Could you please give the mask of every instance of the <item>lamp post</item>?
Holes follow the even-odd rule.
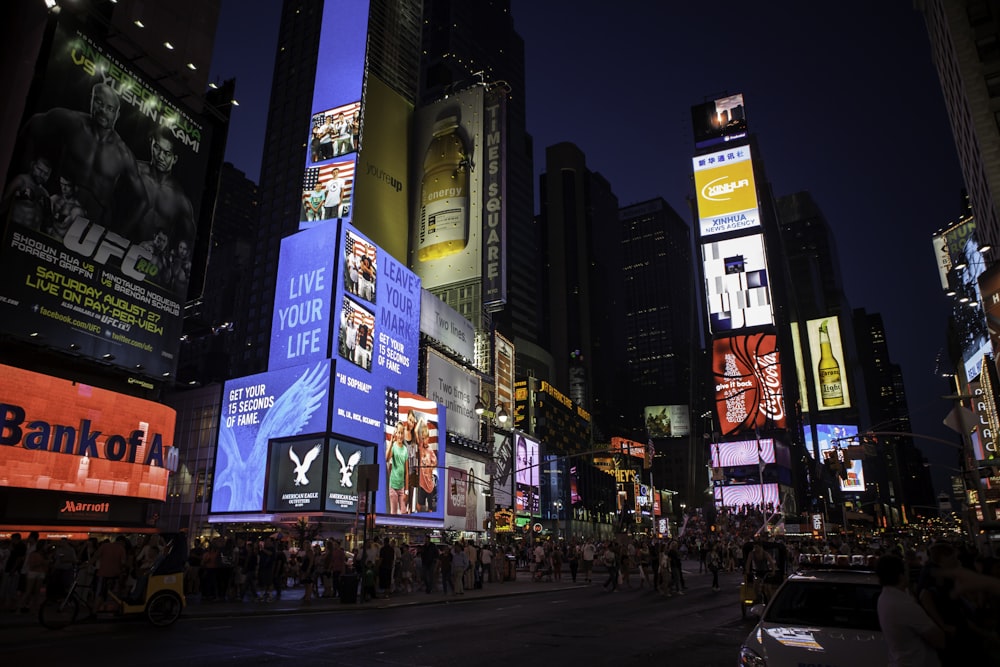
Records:
[[[506,425],[509,415],[502,402],[498,402],[494,410],[488,412],[486,406],[481,397],[477,397],[473,410],[481,422],[485,424],[486,445],[488,449],[488,460],[489,493],[486,502],[489,519],[487,530],[487,542],[492,544],[494,534],[493,529],[495,521],[495,505],[493,501],[493,491],[495,466],[494,435],[494,419],[502,428]]]

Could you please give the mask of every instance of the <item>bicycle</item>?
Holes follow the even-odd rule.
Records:
[[[87,570],[76,566],[73,571],[72,582],[64,595],[57,598],[48,597],[39,607],[39,622],[48,629],[60,629],[93,615],[95,611],[92,601],[93,595],[93,574]],[[85,578],[89,580],[84,583]]]

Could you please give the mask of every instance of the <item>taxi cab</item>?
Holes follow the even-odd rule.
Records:
[[[767,605],[755,605],[749,612],[760,619],[741,647],[739,663],[740,667],[773,667],[811,665],[830,667],[885,667],[888,659],[888,649],[880,628],[877,611],[877,600],[881,590],[871,561],[863,557],[855,557],[853,567],[820,566],[801,570],[787,578]]]

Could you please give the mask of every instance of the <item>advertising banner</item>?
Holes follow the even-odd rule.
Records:
[[[812,374],[806,371],[800,331],[800,326],[798,322],[791,322],[790,327],[797,381],[798,383],[799,397],[801,404],[803,413],[808,414],[811,410],[811,400],[807,391],[807,383]]]
[[[539,460],[540,450],[538,442],[520,433],[515,433],[515,469],[516,491],[516,510],[519,514],[540,515],[540,464]]]
[[[267,478],[267,500],[265,510],[271,512],[316,512],[323,509],[323,482],[325,443],[325,438],[320,436],[309,437],[286,440],[272,441],[269,457],[269,470]]]
[[[698,105],[692,107],[692,123],[696,148],[704,148],[745,137],[747,133],[747,126],[743,95],[735,94]]]
[[[419,175],[420,181],[414,183],[411,208],[411,267],[423,282],[424,287],[433,291],[451,284],[477,280],[481,277],[483,258],[482,221],[483,183],[485,167],[483,156],[484,120],[483,87],[476,86],[417,110],[414,123],[414,147],[412,172]]]
[[[489,486],[489,482],[485,475],[485,464],[453,453],[449,453],[446,470],[448,494],[443,528],[449,530],[474,532],[483,530],[483,520],[486,516],[486,505],[483,490]]]
[[[701,238],[760,226],[760,217],[751,154],[749,146],[737,146],[718,152],[692,158]]]
[[[310,365],[290,367],[226,381],[224,387],[210,512],[260,512],[264,506],[264,484],[270,440],[299,435],[324,433],[328,430],[331,364],[328,359]]]
[[[747,440],[734,442],[714,443],[710,444],[710,450],[713,467],[745,466],[775,463],[775,450],[774,441],[769,438],[763,438],[759,440]]]
[[[681,437],[690,435],[690,411],[688,405],[661,405],[659,406],[645,406],[644,411],[646,429],[649,437]]]
[[[506,105],[507,87],[495,86],[484,93],[484,106],[485,166],[482,177],[483,183],[483,284],[482,295],[484,308],[491,313],[501,310],[506,302],[506,224],[507,210],[506,181],[507,167],[506,146],[507,132]]]
[[[841,334],[839,327],[839,317],[835,316],[806,321],[806,326],[811,362],[811,376],[814,386],[814,394],[817,399],[817,411],[825,411],[851,407],[851,398]]]
[[[194,279],[204,274],[196,259],[207,257],[208,228],[199,224],[212,136],[210,127],[148,81],[107,45],[61,23],[55,30],[53,45],[33,106],[19,132],[20,138],[0,202],[0,224],[5,225],[0,255],[0,318],[7,333],[52,347],[76,350],[79,354],[156,378],[174,373],[182,325],[182,306]]]
[[[502,405],[509,415],[513,415],[515,406],[515,349],[513,343],[498,333],[494,333],[494,344],[495,356],[494,365],[495,395],[497,404]]]
[[[67,380],[0,364],[0,481],[0,486],[41,490],[165,500],[168,478],[166,463],[172,458],[176,412],[164,405]]]
[[[452,351],[460,357],[469,360],[475,359],[475,331],[471,322],[457,311],[449,306],[428,290],[421,289],[420,331]]]
[[[427,383],[426,394],[429,398],[442,404],[448,409],[449,419],[448,428],[450,432],[472,440],[480,440],[480,421],[474,410],[476,400],[481,394],[481,383],[479,375],[469,371],[451,361],[433,349],[427,347]]]
[[[702,252],[710,329],[714,333],[733,331],[748,327],[774,324],[763,235],[755,234],[727,240],[702,244]]]
[[[780,502],[778,484],[774,483],[719,486],[713,488],[716,507],[739,507],[746,505],[757,507],[763,506],[777,508]]]
[[[383,400],[387,386],[407,391],[416,391],[421,293],[420,280],[401,263],[345,222],[340,231],[338,270],[341,274],[336,281],[337,357],[334,399],[333,431],[374,444],[383,441]],[[321,226],[316,231],[323,234],[327,226]]]
[[[404,515],[418,515],[422,518],[443,518],[444,510],[441,494],[441,471],[445,468],[446,454],[446,408],[418,394],[387,388],[384,405],[385,431],[380,450],[383,476],[376,502],[376,511],[381,514]]]
[[[724,435],[734,435],[762,428],[786,428],[786,418],[781,379],[780,359],[776,344],[776,336],[772,334],[755,334],[714,340],[712,365],[715,388],[716,410],[720,431]]]
[[[509,433],[494,432],[494,441],[493,459],[495,468],[493,478],[493,492],[495,507],[513,508],[512,499],[512,493],[514,481],[513,474],[514,469],[512,439]]]
[[[978,436],[979,449],[973,453],[978,460],[992,460],[998,458],[998,446],[997,439],[1000,426],[996,402],[996,373],[991,364],[984,363],[982,372],[975,382],[969,382],[969,390],[973,396],[972,406],[976,421],[975,431]]]
[[[845,450],[848,445],[857,444],[858,427],[852,425],[816,424],[816,436],[818,440],[818,449],[821,460],[825,463],[836,461],[840,463],[845,470],[845,476],[840,476],[839,487],[842,492],[851,492],[860,493],[865,491],[865,484],[862,459],[848,459],[845,454]],[[810,429],[805,429],[805,444],[808,451],[812,452],[812,440]]]
[[[353,513],[358,510],[358,499],[367,490],[359,483],[358,467],[362,465],[370,465],[375,463],[376,447],[361,445],[331,437],[328,441],[327,458],[327,475],[326,479],[324,511],[344,511]]]

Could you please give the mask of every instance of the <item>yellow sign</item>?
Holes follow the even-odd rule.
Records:
[[[756,226],[760,224],[755,182],[749,146],[737,146],[729,149],[706,155],[698,156],[693,159],[698,211],[702,237]]]

